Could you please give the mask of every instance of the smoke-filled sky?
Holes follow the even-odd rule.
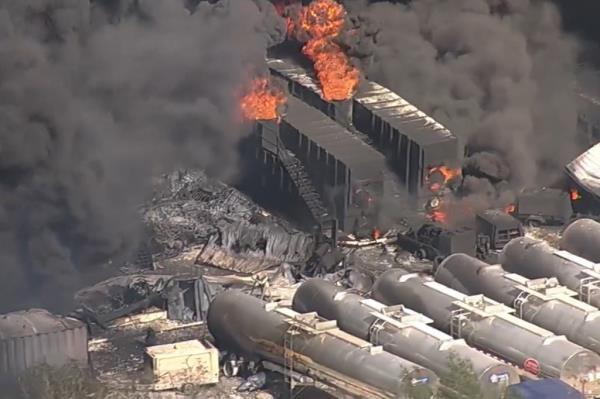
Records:
[[[0,4],[0,261],[2,272],[0,280],[0,311],[22,306],[58,306],[68,302],[71,294],[68,289],[80,283],[81,270],[99,270],[99,264],[111,258],[116,259],[136,246],[139,230],[136,207],[149,196],[150,176],[180,167],[202,167],[215,177],[229,178],[236,173],[236,144],[244,132],[237,119],[237,95],[255,68],[263,67],[266,47],[286,28],[284,22],[267,16],[273,11],[268,3],[248,0],[220,1],[216,6],[203,1],[192,15],[180,0],[96,0],[89,9],[83,0],[3,0]]]
[[[492,151],[498,154],[510,168],[510,179],[519,186],[547,184],[577,152],[575,103],[571,86],[574,81],[579,47],[577,41],[563,32],[559,13],[551,2],[530,0],[414,0],[409,4],[373,3],[351,0],[346,2],[360,33],[348,35],[346,39],[357,56],[363,57],[364,70],[370,78],[381,82],[417,104],[449,127],[475,149]],[[491,153],[475,161],[493,160]],[[492,163],[483,167],[496,168]]]
[[[241,88],[263,63],[266,48],[282,40],[286,26],[267,0],[220,0],[215,3],[195,0],[94,0],[88,9],[85,0],[4,0],[0,2],[0,263],[0,312],[27,305],[54,307],[70,301],[70,291],[90,271],[105,270],[98,266],[111,257],[119,267],[121,255],[135,247],[140,232],[136,207],[149,196],[151,176],[180,167],[202,167],[211,175],[224,178],[236,176],[236,144],[247,130],[238,124],[238,96]],[[549,2],[530,0],[415,0],[409,5],[347,0],[346,4],[360,32],[344,38],[352,47],[352,54],[362,58],[365,73],[408,98],[452,128],[462,138],[486,152],[471,161],[504,174],[520,185],[536,183],[538,178],[558,169],[576,153],[576,112],[571,90],[579,45],[562,32],[559,15]],[[494,191],[479,180],[472,180],[476,191]],[[198,4],[192,13],[183,5]]]

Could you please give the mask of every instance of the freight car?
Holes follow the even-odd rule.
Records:
[[[591,219],[584,218],[577,220],[572,223],[564,230],[559,243],[560,249],[564,250],[595,263],[600,263],[600,223]]]
[[[462,340],[457,340],[429,326],[432,320],[409,309],[402,307],[388,307],[371,299],[366,299],[324,280],[312,279],[303,283],[294,294],[293,309],[300,313],[316,312],[324,318],[337,321],[338,326],[347,333],[369,341],[375,345],[382,345],[384,350],[412,361],[430,369],[440,376],[450,376],[452,371],[452,360],[456,357],[471,364],[480,384],[484,399],[502,398],[507,385],[519,382],[519,376],[515,369],[469,346]]]
[[[263,149],[277,155],[279,161],[284,161],[288,151],[302,163],[302,167],[310,178],[310,183],[315,187],[328,210],[338,220],[340,229],[350,231],[358,225],[365,223],[375,224],[379,208],[379,200],[383,196],[385,160],[381,154],[320,112],[292,96],[288,101],[286,113],[278,124],[268,121],[257,121],[257,132],[261,139]]]
[[[570,195],[568,192],[559,189],[545,188],[533,190],[526,190],[519,194],[512,214],[527,225],[533,227],[544,225],[563,225],[569,222],[573,214]]]
[[[434,261],[436,264],[440,262],[447,256],[453,253],[462,252],[475,255],[476,249],[476,234],[474,230],[467,228],[462,228],[450,229],[438,223],[425,223],[416,229],[410,228],[405,232],[398,234],[398,245],[405,250],[411,252],[417,259],[428,259]]]
[[[310,73],[290,60],[268,59],[267,62],[272,76],[286,85],[290,94],[313,106],[332,119],[343,125],[383,153],[394,171],[398,174],[400,181],[417,201],[418,207],[423,207],[434,198],[441,195],[451,180],[460,174],[459,168],[463,152],[456,137],[449,130],[401,97],[388,89],[372,81],[363,81],[353,99],[337,102],[328,102],[323,99],[318,85]]]
[[[404,305],[433,319],[434,327],[450,333],[453,337],[462,338],[469,344],[496,355],[524,369],[531,374],[559,378],[578,389],[583,389],[585,393],[595,395],[600,394],[600,386],[597,372],[600,368],[600,356],[544,329],[524,321],[510,314],[513,310],[481,295],[467,296],[434,281],[433,278],[409,273],[400,269],[394,269],[386,272],[378,278],[373,288],[373,298],[387,305]]]
[[[555,249],[551,247],[545,242],[526,237],[511,240],[505,247],[500,256],[500,263],[506,271],[519,274],[527,278],[533,279],[555,277],[559,283],[576,292],[579,300],[600,308],[600,270],[596,264],[568,252]]]
[[[270,363],[279,366],[281,371],[289,375],[304,374],[354,397],[375,398],[407,398],[409,392],[416,387],[428,390],[432,396],[437,389],[438,380],[433,372],[392,354],[337,329],[335,323],[317,318],[315,314],[300,314],[289,309],[266,303],[254,297],[232,290],[217,295],[211,305],[208,314],[208,327],[220,348],[242,355],[246,358]]]
[[[595,352],[600,354],[600,311],[596,308],[572,298],[576,293],[563,286],[559,286],[557,279],[546,279],[530,280],[519,275],[508,273],[499,265],[489,265],[477,259],[464,254],[454,254],[444,260],[435,273],[435,281],[468,295],[481,294],[515,309],[516,316],[555,333],[566,336],[569,340]]]

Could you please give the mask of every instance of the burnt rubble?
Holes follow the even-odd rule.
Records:
[[[142,214],[153,238],[156,260],[172,258],[194,248],[201,248],[199,263],[206,263],[218,267],[236,271],[249,273],[263,270],[283,262],[304,262],[310,257],[313,249],[314,237],[295,229],[286,222],[268,213],[239,191],[223,183],[208,178],[202,171],[178,171],[162,178],[158,185],[152,202],[143,208]],[[246,259],[245,263],[235,262],[230,259]]]

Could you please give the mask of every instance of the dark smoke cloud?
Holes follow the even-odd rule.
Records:
[[[578,46],[573,39],[563,33],[558,12],[550,2],[531,0],[415,0],[408,4],[392,4],[388,2],[369,3],[362,1],[347,1],[356,30],[343,38],[360,60],[369,78],[379,81],[412,101],[450,128],[476,151],[483,150],[498,154],[510,167],[511,182],[518,187],[549,183],[551,172],[557,172],[576,155],[578,150],[575,137],[577,117],[572,87],[575,77]]]
[[[104,270],[99,265],[111,258],[116,260],[136,247],[140,229],[136,209],[150,191],[150,177],[177,167],[198,167],[219,178],[231,178],[236,172],[235,145],[246,130],[237,121],[237,96],[240,88],[264,61],[265,48],[277,38],[270,27],[264,27],[265,14],[250,0],[221,1],[214,5],[202,1],[191,14],[179,0],[95,1],[89,10],[83,0],[3,0],[0,6],[0,231],[2,275],[0,282],[0,312],[19,306],[59,306],[69,301],[69,289],[81,283],[83,277]]]

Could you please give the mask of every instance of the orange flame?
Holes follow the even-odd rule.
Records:
[[[443,165],[441,166],[437,166],[430,169],[427,177],[429,188],[432,192],[438,192],[447,184],[452,180],[460,176],[462,172],[460,168],[451,168]],[[441,181],[432,181],[436,174],[440,176]]]
[[[374,240],[378,240],[382,235],[381,231],[378,228],[374,228],[371,234],[372,239]]]
[[[268,78],[256,78],[251,82],[249,92],[241,99],[241,110],[244,118],[250,120],[270,120],[279,119],[282,109],[287,101],[285,94],[281,91],[271,86]]]
[[[440,223],[444,224],[447,223],[448,218],[446,212],[445,212],[441,210],[433,210],[428,216],[428,217],[431,221]]]
[[[516,205],[514,204],[509,204],[504,208],[504,212],[510,214],[511,214],[515,213],[516,209]]]
[[[570,191],[570,198],[572,201],[576,201],[582,198],[579,192],[576,188],[572,188]]]
[[[301,51],[313,62],[317,77],[321,84],[323,98],[328,101],[341,101],[349,99],[353,96],[357,89],[360,77],[359,71],[350,61],[340,46],[334,42],[341,33],[345,24],[346,11],[343,6],[334,0],[316,0],[302,8],[299,15],[293,20],[288,17],[288,34],[299,40],[309,38]],[[284,16],[280,5],[277,10]]]

